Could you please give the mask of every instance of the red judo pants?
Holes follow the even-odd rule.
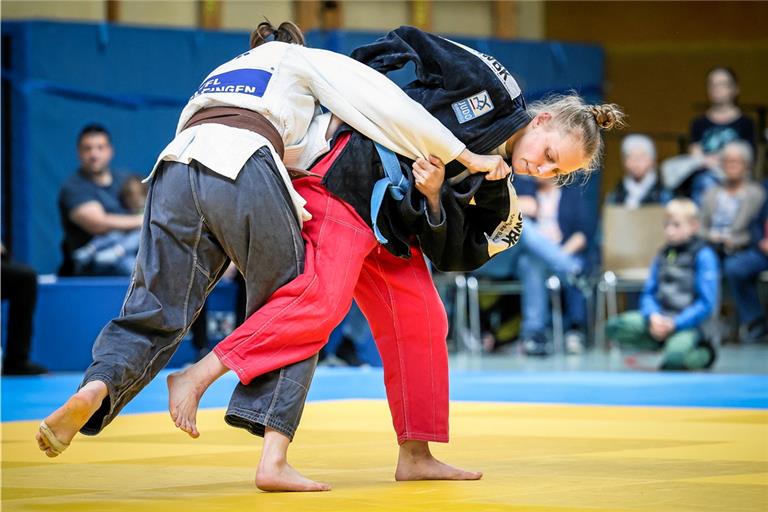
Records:
[[[411,259],[396,258],[379,245],[371,229],[348,204],[335,197],[322,186],[318,178],[310,177],[294,181],[295,188],[308,202],[307,207],[314,217],[305,223],[302,233],[306,247],[305,271],[301,275],[275,292],[267,303],[215,347],[214,351],[224,365],[234,371],[245,385],[260,375],[305,359],[317,353],[327,341],[331,332],[344,318],[354,297],[368,321],[383,362],[386,392],[398,441],[414,440],[448,442],[448,364],[446,340],[448,328],[446,314],[421,251],[413,246]],[[313,172],[322,176],[347,142],[343,138],[326,157],[312,168]]]

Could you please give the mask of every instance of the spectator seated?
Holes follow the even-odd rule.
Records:
[[[715,312],[719,293],[719,276],[717,258],[713,251],[696,235],[699,228],[698,211],[692,200],[676,199],[667,204],[664,232],[667,244],[659,253],[653,263],[641,297],[641,311],[630,311],[611,319],[607,326],[607,336],[617,342],[622,348],[653,351],[662,350],[663,356],[660,368],[664,370],[696,370],[710,367],[714,362],[716,354],[714,345],[704,332],[704,325]]]

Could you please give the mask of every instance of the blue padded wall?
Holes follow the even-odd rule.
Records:
[[[119,313],[129,282],[127,277],[86,277],[43,279],[38,288],[38,299],[34,323],[30,360],[40,364],[52,371],[84,371],[92,361],[91,353],[92,345],[104,326]],[[207,299],[207,315],[209,346],[213,346],[234,327],[234,313],[236,298],[236,288],[233,283],[222,281],[214,289]],[[197,353],[188,334],[169,362],[169,367],[180,367],[193,361]],[[6,329],[7,320],[5,302],[3,302],[2,343],[7,343]]]
[[[62,236],[57,204],[59,186],[77,169],[75,139],[83,125],[97,121],[112,131],[115,150],[114,168],[145,175],[154,163],[157,154],[173,137],[178,113],[209,70],[247,49],[248,33],[142,28],[125,26],[34,21],[2,23],[3,42],[10,45],[10,59],[4,62],[3,78],[12,85],[11,110],[13,131],[11,135],[12,211],[10,240],[16,259],[27,262],[42,273],[55,273],[60,262],[59,246]],[[528,99],[533,100],[550,91],[561,92],[574,87],[591,100],[600,99],[603,74],[603,53],[599,46],[522,41],[515,42],[457,37],[457,41],[494,55],[518,78]],[[381,33],[309,32],[308,44],[348,54],[353,48],[376,39]],[[590,179],[585,192],[596,208],[599,179]],[[401,83],[409,79],[406,71],[391,76]]]

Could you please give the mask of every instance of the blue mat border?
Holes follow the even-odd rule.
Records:
[[[768,409],[768,375],[739,375],[694,373],[562,372],[467,371],[451,371],[451,399],[462,401],[634,406]],[[64,373],[35,377],[4,377],[0,383],[2,400],[2,421],[30,420],[44,417],[64,401],[78,386],[82,374]],[[317,369],[308,400],[367,399],[385,399],[382,370],[375,368],[321,368]],[[165,370],[124,409],[125,413],[163,412],[167,408]],[[201,403],[203,408],[226,407],[232,390],[237,382],[234,374],[228,374],[212,386]]]

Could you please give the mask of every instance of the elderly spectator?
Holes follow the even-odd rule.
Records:
[[[721,151],[720,159],[725,178],[724,183],[709,189],[702,198],[702,235],[717,251],[722,256],[733,254],[749,246],[751,238],[750,225],[757,217],[765,199],[765,191],[759,184],[752,182],[750,174],[753,162],[753,153],[750,145],[742,141],[733,141],[726,144]]]
[[[734,71],[727,67],[715,67],[707,73],[707,93],[710,105],[705,114],[696,118],[692,121],[690,131],[691,143],[689,150],[692,155],[703,157],[710,167],[717,167],[719,162],[717,156],[721,149],[729,142],[737,140],[742,140],[754,147],[755,130],[753,121],[744,115],[737,104],[737,100],[739,93],[738,79]]]
[[[735,302],[741,326],[740,331],[740,339],[746,343],[758,341],[768,336],[768,323],[766,317],[766,305],[760,303],[756,282],[760,273],[768,270],[768,199],[765,199],[760,213],[751,226],[752,242],[748,248],[726,257],[724,261],[724,273]],[[768,180],[764,185],[764,190],[768,190]]]
[[[97,236],[111,234],[124,235],[141,227],[142,215],[138,213],[131,213],[121,200],[120,196],[130,175],[111,170],[110,165],[113,155],[113,151],[109,134],[106,129],[98,125],[87,125],[80,133],[77,142],[77,146],[80,168],[62,187],[59,197],[59,208],[62,220],[64,233],[63,249],[64,261],[60,271],[61,275],[72,275],[76,273],[88,275],[99,274],[125,274],[118,265],[106,264],[89,264],[76,270],[73,255],[78,249],[83,248]],[[136,247],[128,247],[124,252],[135,251]]]
[[[669,199],[670,194],[664,189],[658,177],[656,166],[656,148],[651,138],[645,135],[637,134],[631,134],[622,139],[621,152],[624,169],[624,177],[606,199],[608,204],[619,204],[632,209],[637,208],[642,205],[651,204],[666,203]]]
[[[664,231],[667,244],[660,252],[652,264],[641,298],[640,311],[629,311],[612,319],[606,327],[607,336],[615,340],[624,348],[640,350],[663,351],[661,370],[693,370],[707,368],[713,364],[716,355],[714,346],[703,336],[703,326],[713,313],[718,300],[719,277],[717,256],[696,234],[699,228],[698,209],[690,199],[674,199],[667,204]]]

